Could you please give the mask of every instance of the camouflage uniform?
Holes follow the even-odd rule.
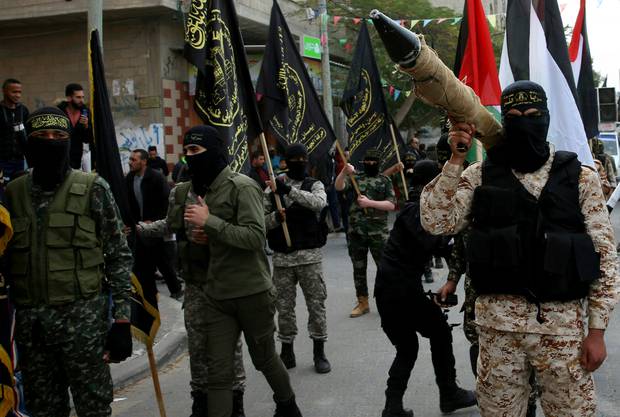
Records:
[[[352,261],[354,273],[354,280],[357,296],[368,296],[368,290],[366,273],[368,252],[369,250],[377,266],[380,261],[381,255],[388,236],[388,212],[367,207],[366,212],[357,204],[353,188],[347,176],[345,189],[351,194],[354,201],[350,206],[349,217],[349,227],[347,237],[349,254]],[[379,201],[387,200],[395,204],[395,195],[391,179],[381,174],[374,177],[362,173],[354,175],[361,193],[372,200]]]
[[[68,389],[70,387],[77,414],[81,417],[104,417],[112,415],[110,405],[113,399],[112,382],[108,365],[102,360],[107,328],[108,307],[106,294],[99,293],[87,298],[77,296],[74,301],[61,304],[49,304],[45,298],[37,300],[34,305],[23,305],[16,301],[16,339],[20,355],[20,364],[23,376],[26,405],[31,415],[39,417],[68,417],[70,412]],[[97,237],[102,244],[106,282],[114,303],[113,315],[115,319],[128,319],[130,315],[130,282],[131,254],[122,230],[120,215],[108,184],[98,176],[92,185],[89,199],[89,217],[95,222]],[[43,241],[44,222],[47,218],[48,209],[57,191],[44,192],[37,186],[32,184],[31,175],[24,178],[31,193],[33,207],[37,221],[36,228],[37,241]],[[16,236],[9,246],[10,252],[19,242],[19,226],[16,226]],[[8,194],[9,209],[11,206],[11,185]]]
[[[325,302],[327,295],[322,269],[322,257],[321,248],[299,250],[289,253],[274,251],[273,258],[273,281],[277,291],[276,305],[278,313],[278,338],[283,343],[292,343],[297,333],[297,329],[295,311],[297,282],[299,283],[305,298],[309,315],[308,320],[308,330],[311,340],[327,341],[327,327]],[[286,176],[281,178],[283,182],[291,187],[291,191],[282,198],[285,209],[296,203],[315,212],[317,216],[327,205],[327,197],[323,185],[319,180],[313,183],[311,192],[300,190],[303,181],[294,180]],[[267,230],[273,229],[279,226],[271,201],[271,192],[265,192],[264,199],[266,217],[265,222]]]
[[[526,404],[525,400],[530,390],[527,383],[530,368],[535,368],[537,380],[543,388],[542,405],[546,415],[561,416],[594,416],[595,405],[592,375],[581,367],[578,359],[586,325],[592,329],[603,329],[607,327],[611,311],[619,298],[620,292],[614,237],[596,173],[587,168],[582,168],[579,180],[579,200],[587,231],[600,255],[600,278],[592,283],[588,299],[563,302],[542,302],[539,309],[544,319],[543,324],[537,321],[537,307],[520,296],[508,295],[485,295],[477,297],[475,311],[480,337],[480,356],[478,362],[478,398],[482,416],[523,416]],[[426,230],[439,234],[452,234],[460,232],[467,227],[474,189],[481,185],[481,164],[474,164],[464,171],[462,167],[447,163],[439,177],[427,185],[422,196],[422,222]],[[512,172],[532,196],[538,197],[547,182],[554,157],[553,150],[547,162],[534,173]],[[509,381],[509,375],[515,376]]]
[[[190,384],[191,390],[206,393],[208,377],[206,348],[207,340],[206,329],[207,321],[205,314],[206,310],[206,293],[205,286],[185,279],[186,283],[183,307],[185,324],[188,336],[188,348],[190,363],[190,373],[191,377]],[[140,223],[139,233],[145,237],[162,237],[169,234],[179,232],[171,228],[172,220],[171,216],[175,205],[175,199],[180,183],[171,191],[169,198],[169,205],[167,218],[148,224]],[[239,339],[234,353],[234,367],[233,390],[238,391],[244,391],[246,379],[243,363],[241,338]],[[191,186],[184,204],[188,205],[198,204],[198,198]],[[195,227],[188,222],[184,221],[185,232],[188,239],[192,241],[192,233]]]

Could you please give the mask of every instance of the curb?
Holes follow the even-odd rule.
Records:
[[[184,324],[183,313],[166,318],[172,321],[172,326],[168,332],[160,336],[160,338],[154,345],[153,349],[158,372],[167,364],[173,361],[186,351],[187,345],[187,333]],[[110,368],[115,392],[124,388],[150,375],[150,369],[145,347],[139,342],[134,339],[133,344],[140,343],[140,354]],[[167,297],[160,294],[160,304],[163,302],[177,302]]]

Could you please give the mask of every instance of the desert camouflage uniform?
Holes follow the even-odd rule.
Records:
[[[541,399],[546,416],[593,416],[595,408],[595,398],[591,372],[584,371],[579,362],[580,348],[584,335],[584,327],[603,330],[607,327],[610,314],[620,295],[620,281],[618,275],[614,236],[596,172],[583,167],[579,179],[579,199],[587,231],[600,255],[601,277],[592,284],[588,299],[565,302],[545,302],[540,305],[544,323],[536,321],[537,307],[520,296],[508,295],[482,295],[477,298],[475,312],[480,338],[480,355],[478,363],[478,399],[482,416],[523,416],[526,405],[525,399],[530,391],[527,382],[530,367],[535,368],[537,380],[544,390]],[[422,196],[422,223],[427,230],[439,234],[455,234],[467,228],[474,189],[481,185],[481,164],[474,164],[463,172],[462,167],[447,163],[439,177],[428,184]],[[543,167],[533,173],[513,173],[530,194],[538,198],[547,181],[554,156],[552,146],[552,154]],[[518,380],[513,379],[507,384],[509,375],[514,375]]]
[[[348,176],[345,185],[345,189],[351,196],[353,202],[350,207],[349,216],[349,227],[347,237],[349,254],[353,263],[354,280],[357,296],[368,296],[367,275],[367,259],[369,250],[377,266],[379,264],[383,249],[388,237],[388,212],[367,207],[366,212],[357,204],[354,190]],[[381,173],[374,177],[362,173],[354,175],[361,194],[374,201],[390,201],[395,205],[396,201],[392,181]]]
[[[16,305],[15,332],[24,384],[24,396],[28,411],[37,417],[68,417],[70,412],[68,389],[70,388],[78,417],[107,417],[111,415],[110,404],[113,398],[113,385],[108,365],[102,361],[108,321],[108,294],[101,294],[87,299],[81,299],[61,305],[50,305],[42,302],[32,307]],[[109,289],[114,303],[114,319],[130,319],[130,271],[132,260],[125,236],[122,232],[123,226],[118,209],[108,184],[98,176],[92,185],[90,197],[90,217],[95,221],[104,256],[104,270],[107,281],[104,285]],[[44,192],[37,186],[32,186],[31,177],[26,179],[32,187],[32,201],[37,219],[37,239],[43,239],[43,222],[46,218],[47,208],[53,200],[56,191]]]
[[[322,248],[310,249],[298,250],[288,254],[275,251],[272,258],[274,267],[273,274],[273,281],[277,291],[276,305],[278,313],[278,339],[284,343],[292,343],[297,333],[295,310],[297,282],[299,283],[305,298],[309,315],[308,320],[308,333],[313,340],[327,341],[327,327],[325,302],[327,295],[322,269]],[[321,210],[327,206],[327,199],[323,184],[319,180],[314,183],[310,192],[300,190],[303,181],[293,180],[285,176],[280,179],[286,184],[292,187],[290,193],[283,198],[284,207],[290,207],[294,202],[312,210],[319,216]],[[270,192],[265,192],[264,199],[266,217],[265,222],[267,231],[280,226],[273,211]]]
[[[188,336],[188,347],[191,379],[190,384],[192,391],[207,392],[208,373],[207,368],[206,341],[206,333],[205,328],[207,323],[206,312],[206,297],[205,286],[186,280],[183,306],[185,325]],[[170,192],[168,214],[167,218],[148,224],[140,223],[140,233],[146,237],[160,237],[177,232],[170,227],[171,221],[171,211],[175,204],[175,198],[177,187]],[[243,362],[241,337],[234,352],[234,367],[233,390],[244,391],[246,378]],[[198,198],[191,187],[186,200],[186,205],[198,204]],[[192,240],[192,232],[196,227],[184,220],[185,231],[188,239]]]

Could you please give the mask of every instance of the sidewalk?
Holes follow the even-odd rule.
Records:
[[[158,370],[175,359],[187,349],[187,335],[184,325],[182,303],[169,297],[169,293],[165,285],[158,283],[159,297],[159,308],[161,320],[161,325],[155,338],[154,353]],[[132,384],[150,374],[149,363],[145,346],[134,338],[132,356],[124,362],[110,365],[115,391]]]

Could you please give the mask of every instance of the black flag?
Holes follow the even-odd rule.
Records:
[[[256,107],[255,97],[237,17],[233,1],[223,0],[193,0],[191,6],[185,29],[185,58],[198,68],[194,108],[204,123],[218,129],[223,138],[228,139],[230,168],[236,172],[246,171],[248,165],[248,140],[253,140],[263,131]]]
[[[322,105],[314,88],[280,8],[276,1],[274,0],[270,21],[269,34],[257,87],[261,117],[270,133],[279,141],[285,143],[302,143],[307,147],[311,167],[319,167],[323,162],[336,138],[331,126],[323,110]]]
[[[342,100],[342,108],[347,117],[347,130],[349,134],[349,141],[350,161],[357,162],[362,160],[367,150],[371,148],[377,149],[381,156],[380,160],[385,165],[395,163],[395,151],[390,130],[391,119],[389,115],[382,89],[381,78],[376,63],[366,23],[362,23],[350,70]],[[403,141],[397,129],[394,128],[398,146],[401,153],[405,148]]]
[[[89,61],[91,97],[91,110],[93,130],[95,163],[96,172],[109,183],[124,224],[128,226],[134,226],[135,222],[132,218],[120,157],[108,94],[98,32],[94,29],[91,33],[89,49]],[[160,320],[157,302],[157,290],[153,282],[141,282],[139,278],[132,274],[132,294],[131,315],[132,331],[135,336],[147,344],[152,344],[155,335],[160,325]]]

